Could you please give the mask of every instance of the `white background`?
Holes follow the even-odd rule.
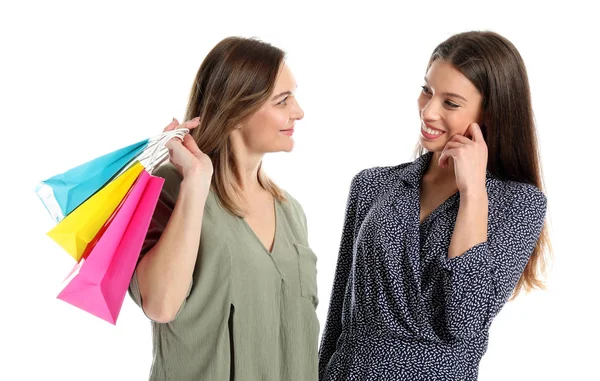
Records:
[[[541,144],[555,256],[548,280],[549,290],[524,296],[506,306],[492,326],[488,351],[481,362],[480,380],[598,380],[599,334],[598,325],[598,212],[597,188],[592,185],[598,173],[598,51],[600,32],[596,15],[584,2],[570,1],[561,4],[502,1],[492,3],[449,1],[439,2],[381,3],[376,1],[310,4],[304,1],[246,1],[235,4],[213,1],[200,2],[58,1],[5,1],[0,7],[0,109],[4,166],[1,181],[2,225],[0,232],[1,346],[5,354],[0,358],[2,380],[146,380],[151,362],[151,325],[127,296],[116,327],[56,299],[60,284],[74,262],[45,235],[53,224],[33,190],[37,182],[97,156],[158,133],[174,116],[182,119],[191,82],[205,54],[222,38],[232,35],[260,38],[288,51],[288,62],[299,84],[298,99],[307,116],[297,127],[295,152],[265,157],[269,174],[302,203],[308,216],[311,246],[319,257],[319,320],[324,324],[335,266],[347,193],[352,176],[363,168],[409,162],[420,130],[416,102],[429,56],[436,45],[454,33],[475,29],[489,29],[503,34],[518,47],[527,65]]]

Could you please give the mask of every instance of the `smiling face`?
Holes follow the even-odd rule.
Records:
[[[420,144],[427,150],[431,152],[441,152],[450,138],[455,135],[464,135],[469,125],[475,122],[480,123],[482,96],[476,88],[462,73],[449,63],[438,59],[432,63],[425,77],[425,84],[418,99],[418,105],[421,122],[421,131]]]
[[[296,82],[288,66],[283,64],[272,94],[265,104],[244,123],[239,131],[249,152],[260,154],[283,151],[289,152],[293,149],[294,143],[293,138],[295,122],[302,119],[304,114],[295,97]]]

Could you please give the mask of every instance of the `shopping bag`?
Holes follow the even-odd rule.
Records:
[[[54,220],[58,223],[117,175],[119,171],[138,156],[148,147],[150,139],[146,139],[89,161],[60,174],[43,181],[36,188],[36,193]]]
[[[52,228],[47,234],[51,238],[73,257],[77,261],[79,261],[87,246],[91,242],[119,205],[129,191],[131,187],[144,168],[138,161],[127,170],[105,186]]]
[[[80,262],[76,264],[68,280],[65,288],[59,293],[58,298],[111,323],[115,325],[119,314],[133,273],[155,208],[165,179],[150,175],[144,170],[118,208],[105,225]]]

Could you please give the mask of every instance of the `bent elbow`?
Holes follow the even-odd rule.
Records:
[[[179,309],[165,303],[150,303],[142,302],[142,308],[146,316],[150,319],[155,322],[164,324],[172,322],[176,317]]]

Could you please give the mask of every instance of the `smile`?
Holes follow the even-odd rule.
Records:
[[[434,135],[440,135],[444,133],[444,131],[442,131],[430,128],[424,125],[422,125],[422,129],[429,134]]]
[[[433,140],[438,138],[446,132],[444,131],[443,131],[435,129],[429,127],[424,124],[422,124],[421,128],[421,132],[424,137],[430,140]]]

